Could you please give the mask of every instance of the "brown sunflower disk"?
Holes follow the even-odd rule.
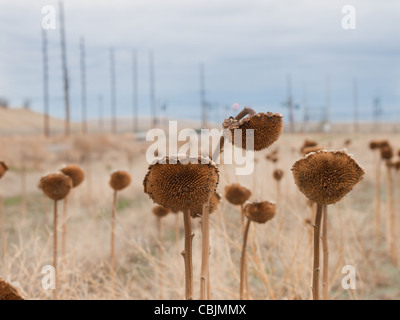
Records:
[[[381,153],[381,158],[385,160],[389,160],[393,158],[394,154],[393,153],[393,149],[389,146],[385,146],[380,149]]]
[[[39,186],[47,197],[55,201],[63,200],[69,193],[73,186],[72,180],[67,176],[62,173],[53,173],[55,174],[50,174],[41,178]]]
[[[279,169],[275,169],[273,173],[273,176],[276,181],[280,181],[283,177],[284,173],[283,170]]]
[[[316,152],[324,150],[324,148],[320,146],[314,146],[310,147],[306,147],[302,148],[302,154],[305,156],[310,153]]]
[[[0,162],[0,178],[2,178],[6,172],[7,170],[8,172],[9,168],[5,162],[1,161]]]
[[[358,164],[355,160],[344,151],[321,151],[311,154],[299,160],[293,165],[292,169],[295,182],[301,192],[309,199],[321,205],[327,205],[335,203],[341,200],[362,178],[365,172]]]
[[[2,279],[0,277],[0,299],[1,301],[8,300],[24,300],[15,288],[11,285],[6,282]]]
[[[252,148],[246,144],[246,129],[253,129],[254,144],[254,151],[259,151],[269,147],[271,145],[279,138],[283,130],[283,114],[267,112],[268,113],[260,113],[252,115],[240,120],[236,120],[232,117],[224,120],[222,128],[231,130],[231,135],[228,135],[228,140],[233,142],[236,146],[240,146],[240,142],[236,142],[234,138],[234,133],[235,129],[242,129],[242,135],[241,148],[248,150]]]
[[[276,205],[273,203],[267,201],[259,202],[255,202],[257,201],[246,204],[244,208],[245,216],[250,220],[257,223],[263,224],[272,219],[276,214]]]
[[[201,207],[207,202],[215,191],[219,181],[219,171],[215,164],[206,158],[200,157],[193,158],[185,156],[184,158],[165,157],[150,165],[144,180],[144,192],[155,202],[160,205],[175,211],[187,211]],[[180,159],[184,160],[182,164]]]
[[[73,184],[73,188],[77,187],[78,186],[83,182],[85,178],[85,174],[83,170],[77,165],[68,165],[61,169],[61,172],[67,176],[69,176],[71,179]]]
[[[228,201],[229,202],[234,205],[243,205],[249,199],[251,195],[251,191],[248,189],[244,187],[239,184],[232,184],[225,187],[225,197]]]
[[[129,173],[125,171],[116,171],[111,174],[110,182],[109,183],[111,187],[114,191],[120,191],[124,189],[130,185],[131,181],[131,177]]]
[[[153,207],[152,211],[154,215],[158,218],[162,218],[168,215],[170,211],[170,210],[162,206],[156,205],[158,206]]]
[[[220,194],[216,192],[214,192],[211,196],[209,202],[209,213],[212,214],[217,208],[220,202],[221,198],[222,198]],[[196,209],[192,209],[190,213],[191,213],[192,218],[197,218],[202,216],[203,208],[194,208]]]

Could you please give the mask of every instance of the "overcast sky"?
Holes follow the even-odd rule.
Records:
[[[355,76],[358,80],[361,119],[370,120],[372,116],[372,101],[375,96],[380,95],[385,118],[400,121],[400,4],[398,0],[346,0],[241,0],[112,0],[64,0],[65,7],[68,65],[70,76],[72,118],[79,121],[81,112],[79,58],[79,38],[84,37],[86,42],[88,106],[91,119],[98,116],[98,96],[103,95],[106,114],[110,114],[110,80],[109,49],[114,46],[117,65],[117,103],[119,116],[130,116],[132,112],[132,51],[137,50],[139,66],[139,106],[141,115],[150,115],[148,51],[153,49],[155,61],[156,95],[158,106],[167,103],[169,116],[181,118],[200,118],[199,63],[205,62],[207,100],[219,108],[211,113],[212,120],[217,120],[231,112],[221,107],[236,104],[253,106],[259,111],[269,110],[286,114],[286,110],[282,105],[287,96],[286,77],[289,72],[292,78],[294,101],[302,107],[305,91],[309,108],[318,108],[312,113],[318,118],[318,111],[326,102],[326,75],[331,77],[332,120],[351,120],[353,112],[352,83]],[[54,5],[58,11],[58,1],[24,0],[0,0],[0,95],[8,98],[12,106],[20,106],[25,99],[30,99],[33,110],[43,111],[43,99],[41,38],[42,6]],[[58,29],[47,31],[49,43],[50,101],[51,115],[64,116],[61,66],[60,35]],[[341,23],[343,6],[351,4],[356,8],[356,30],[343,30]],[[301,107],[295,112],[298,120],[302,118],[303,111]]]

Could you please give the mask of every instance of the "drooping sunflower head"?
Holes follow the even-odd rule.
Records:
[[[267,112],[268,113],[260,113],[252,115],[240,120],[237,120],[232,117],[225,119],[222,125],[224,129],[230,130],[231,135],[228,135],[228,140],[232,141],[233,144],[244,149],[249,150],[259,151],[267,148],[278,140],[283,130],[283,114]],[[235,140],[235,129],[241,129],[240,140]],[[247,137],[254,139],[254,150],[247,142]],[[246,131],[251,128],[253,131]]]
[[[320,151],[310,154],[299,160],[293,165],[292,170],[295,182],[299,189],[306,197],[312,201],[322,205],[327,205],[335,203],[341,200],[362,178],[365,173],[364,169],[360,167],[358,163],[345,151]]]

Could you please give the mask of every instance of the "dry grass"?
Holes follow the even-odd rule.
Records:
[[[175,215],[168,215],[163,220],[162,262],[158,257],[158,240],[152,212],[153,203],[143,191],[142,182],[148,166],[144,156],[145,143],[136,143],[133,154],[126,155],[126,147],[133,143],[131,135],[94,136],[78,143],[77,138],[69,140],[57,137],[47,141],[39,137],[21,138],[17,141],[33,142],[46,154],[40,168],[30,165],[26,171],[27,214],[25,220],[21,219],[21,203],[20,154],[18,145],[13,138],[0,138],[0,158],[9,164],[11,170],[0,180],[0,194],[5,198],[5,220],[8,250],[0,269],[0,276],[18,288],[25,299],[51,299],[53,293],[42,289],[42,266],[52,263],[52,221],[45,215],[52,209],[50,200],[44,198],[37,186],[39,179],[48,171],[56,171],[62,164],[73,161],[82,167],[88,178],[69,196],[69,238],[68,251],[59,271],[59,299],[109,299],[111,292],[109,273],[109,243],[111,224],[110,217],[112,193],[108,184],[110,174],[114,169],[127,168],[132,175],[132,185],[119,193],[118,215],[116,219],[115,294],[116,299],[159,299],[161,280],[164,299],[184,299],[184,264],[180,253],[183,248],[183,223],[181,219],[179,244],[175,238]],[[281,193],[275,218],[268,222],[268,226],[258,225],[250,230],[248,246],[248,273],[250,285],[250,299],[311,299],[312,227],[304,220],[312,218],[306,199],[296,188],[290,170],[294,162],[300,158],[299,150],[306,138],[314,140],[326,148],[341,149],[345,140],[350,138],[352,142],[348,150],[366,171],[364,179],[339,203],[329,207],[330,282],[330,299],[400,299],[400,282],[399,269],[392,264],[384,240],[380,243],[375,242],[373,197],[375,176],[374,155],[368,150],[371,139],[389,139],[396,151],[400,146],[400,134],[388,136],[338,134],[334,135],[295,135],[283,134],[276,144],[279,149],[279,167],[284,173],[281,183]],[[238,299],[239,295],[241,236],[242,229],[240,212],[223,198],[217,209],[210,217],[210,273],[212,286],[211,299]],[[237,182],[253,191],[249,201],[260,200],[276,201],[277,193],[273,176],[274,164],[265,160],[268,151],[261,151],[255,155],[258,160],[253,176],[238,177],[234,175],[234,166],[221,166],[219,192],[227,185]],[[200,298],[201,236],[199,218],[193,221],[194,299]],[[357,290],[343,290],[341,286],[343,265],[355,265],[357,272]],[[382,183],[382,219],[388,210],[386,185]],[[394,193],[396,213],[400,212],[399,188]],[[383,234],[386,221],[382,221],[381,229]]]

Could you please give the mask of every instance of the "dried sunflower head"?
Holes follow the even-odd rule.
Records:
[[[280,181],[283,177],[284,173],[283,170],[279,169],[275,169],[273,173],[273,176],[276,181]]]
[[[249,199],[251,195],[251,191],[248,189],[244,187],[239,184],[232,184],[225,187],[225,197],[228,201],[229,202],[234,205],[242,205]]]
[[[6,282],[2,279],[0,277],[0,299],[1,301],[10,300],[10,301],[15,300],[24,300],[22,297],[14,287]]]
[[[370,140],[369,147],[371,150],[375,150],[380,148],[380,141],[374,140],[372,140],[371,142]]]
[[[256,202],[247,203],[244,208],[244,213],[246,217],[250,220],[261,224],[265,223],[270,220],[275,216],[276,212],[276,205],[273,203],[266,201],[259,202],[255,201]]]
[[[362,178],[365,173],[364,169],[360,167],[356,161],[345,151],[318,151],[320,152],[312,153],[299,160],[293,165],[292,170],[295,182],[301,192],[309,199],[321,205],[327,205],[335,203],[342,199]]]
[[[275,163],[279,160],[278,153],[278,149],[276,149],[274,150],[265,156],[266,160],[270,161],[274,163]]]
[[[124,189],[129,186],[131,182],[131,178],[130,174],[126,171],[116,171],[111,174],[110,182],[109,183],[112,189],[116,191],[120,191]]]
[[[304,147],[302,150],[302,152],[304,156],[310,153],[316,152],[319,151],[324,150],[324,148],[319,146],[313,146],[311,147]]]
[[[301,148],[300,149],[300,153],[303,154],[304,154],[304,150],[305,148],[309,148],[318,146],[318,143],[316,141],[308,139],[306,139],[303,144]]]
[[[144,192],[155,202],[174,211],[186,211],[201,207],[207,202],[215,191],[219,181],[219,171],[216,165],[209,158],[199,157],[192,157],[185,155],[165,157],[158,159],[150,165],[147,173],[144,179]]]
[[[56,173],[50,174],[42,177],[39,184],[39,188],[43,191],[45,195],[51,199],[56,201],[64,199],[69,193],[72,188],[72,182],[71,178],[67,176],[62,173]]]
[[[2,178],[6,172],[7,170],[8,172],[9,168],[7,165],[4,161],[0,161],[0,178]]]
[[[73,188],[77,187],[78,186],[83,182],[85,178],[85,174],[83,170],[77,165],[68,165],[61,169],[61,171],[62,173],[70,177],[71,179],[73,184]]]
[[[303,147],[310,147],[317,146],[318,144],[315,140],[307,139],[306,139],[303,144]]]
[[[170,211],[170,210],[162,206],[156,205],[158,206],[153,207],[152,211],[155,216],[161,218],[167,216]]]
[[[381,154],[381,158],[385,160],[389,160],[393,158],[393,156],[394,156],[392,147],[389,146],[385,146],[380,149]]]
[[[388,140],[382,140],[380,141],[379,142],[379,148],[381,148],[381,149],[386,147],[390,147],[390,144]]]
[[[223,124],[223,128],[231,131],[231,135],[228,135],[228,139],[233,142],[234,145],[239,146],[240,142],[236,141],[234,135],[235,129],[242,129],[241,148],[248,150],[252,148],[246,144],[246,129],[253,129],[254,131],[252,135],[254,139],[254,151],[259,151],[269,147],[271,145],[279,138],[283,130],[283,114],[267,112],[268,113],[260,113],[252,115],[240,120],[236,120],[232,117],[224,120]]]
[[[270,155],[266,155],[265,158],[269,161],[274,162],[272,163],[277,163],[279,160],[279,158],[277,154],[268,154]]]
[[[216,192],[214,192],[211,196],[209,202],[209,213],[212,214],[217,208],[220,202],[221,198],[222,198],[220,194]],[[190,211],[192,217],[195,218],[200,217],[202,216],[203,208],[204,207],[200,207],[194,209]]]

